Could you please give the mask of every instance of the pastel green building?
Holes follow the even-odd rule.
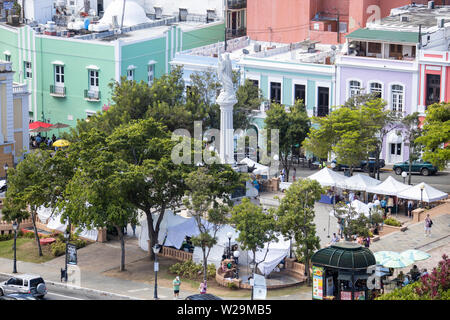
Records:
[[[178,52],[224,40],[225,26],[223,20],[207,21],[178,21],[178,17],[169,16],[125,28],[104,31],[73,34],[68,29],[50,24],[31,27],[30,25],[11,26],[5,23],[0,23],[0,60],[11,61],[14,72],[14,81],[27,84],[30,92],[29,101],[30,119],[53,123],[60,122],[74,126],[77,119],[84,119],[105,108],[111,103],[111,91],[108,84],[126,75],[127,79],[152,83],[154,78],[158,78],[169,71],[169,62]]]

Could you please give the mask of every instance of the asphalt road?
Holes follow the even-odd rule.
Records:
[[[107,296],[100,294],[88,293],[82,292],[84,291],[78,290],[69,289],[62,287],[57,287],[50,284],[47,284],[48,293],[41,300],[117,300],[121,298]],[[8,280],[8,277],[0,275],[0,282]]]
[[[424,182],[435,188],[439,189],[439,190],[450,194],[450,172],[445,171],[429,176],[423,176],[418,173],[413,173],[411,176],[411,184],[415,185],[419,183]],[[401,175],[397,175],[392,171],[380,171],[380,178],[382,182],[389,176],[391,176],[397,180],[403,183],[403,179]],[[306,168],[301,167],[297,167],[297,177],[301,177],[304,178],[320,170],[317,169],[313,170]],[[353,174],[358,174],[358,173],[367,175],[369,174],[362,171],[355,170]],[[290,181],[292,181],[292,168],[289,173],[290,175]],[[405,182],[408,183],[408,176]],[[339,171],[339,173],[343,174],[343,171]]]

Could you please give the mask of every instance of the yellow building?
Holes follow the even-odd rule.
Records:
[[[14,73],[11,62],[4,61],[0,60],[0,176],[5,176],[4,167],[6,163],[11,167],[23,158],[24,154],[29,152],[29,94],[26,84],[21,84],[13,83],[13,77]]]

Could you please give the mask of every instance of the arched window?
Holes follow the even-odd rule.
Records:
[[[381,98],[382,96],[382,84],[377,82],[373,82],[371,83],[370,84],[370,93],[375,94],[377,98]]]
[[[351,80],[349,83],[349,98],[350,98],[356,95],[359,95],[361,91],[361,84],[360,82],[355,80]]]
[[[404,87],[401,85],[392,85],[391,88],[391,105],[392,111],[401,112],[403,112],[404,98]]]

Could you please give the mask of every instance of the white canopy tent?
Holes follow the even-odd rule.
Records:
[[[260,263],[258,264],[258,268],[263,275],[266,276],[270,274],[275,268],[285,257],[289,255],[290,248],[290,244],[289,240],[285,240],[283,236],[280,235],[278,238],[278,242],[272,242],[268,244],[265,244],[264,249],[257,251],[255,261]],[[248,254],[251,260],[253,257],[253,253],[249,250]]]
[[[347,204],[346,207],[348,210],[350,207],[350,206],[359,214],[363,214],[367,217],[371,216],[370,215],[370,205],[368,204],[366,204],[358,200],[354,200],[351,204]],[[334,209],[330,211],[329,215],[331,216],[335,216],[335,211]],[[347,216],[345,213],[344,216]]]
[[[163,244],[167,246],[172,246],[171,242],[169,242],[166,238],[168,235],[168,230],[191,219],[182,217],[182,216],[175,214],[170,210],[166,210],[162,222],[161,220],[160,228],[158,236],[158,243]],[[140,228],[137,232],[139,239],[139,245],[143,250],[148,251],[148,240],[149,240],[147,219],[144,213],[140,222]],[[152,215],[154,226],[156,226],[158,215]],[[184,236],[181,242],[182,243]],[[164,243],[165,238],[166,242]],[[181,245],[177,248],[181,247]]]
[[[374,187],[380,184],[382,182],[378,180],[362,174],[357,174],[355,175],[347,178],[345,181],[347,188],[347,189],[361,191],[366,191],[370,187]]]
[[[247,165],[249,168],[254,167],[255,167],[255,170],[252,171],[252,173],[260,175],[265,175],[269,176],[269,167],[258,163],[254,161],[247,157],[243,159],[238,163]]]
[[[332,186],[340,188],[345,188],[347,187],[346,182],[347,177],[336,172],[326,167],[319,171],[307,177],[308,179],[317,181],[323,186]]]
[[[404,184],[389,176],[388,178],[381,183],[377,185],[372,187],[368,187],[366,191],[372,193],[385,195],[396,196],[401,192],[411,187],[408,185]]]
[[[432,202],[448,198],[448,194],[430,186],[423,182],[404,190],[398,194],[399,199],[400,198],[428,202]],[[423,187],[423,192],[422,190]]]

